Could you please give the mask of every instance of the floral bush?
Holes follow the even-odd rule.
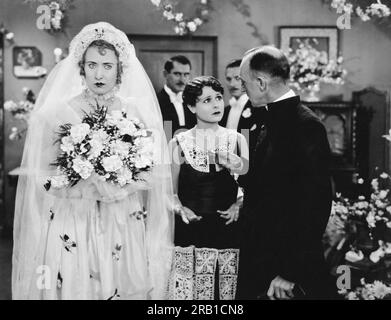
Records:
[[[23,128],[12,127],[9,137],[10,140],[20,140],[24,135],[27,129],[27,126],[30,115],[34,108],[35,104],[35,95],[33,91],[26,87],[22,89],[24,98],[17,103],[12,100],[9,100],[4,103],[4,110],[9,111],[15,119],[20,120],[23,124]]]
[[[208,21],[210,11],[213,10],[211,4],[211,0],[200,0],[196,2],[196,14],[192,17],[188,17],[182,12],[175,10],[175,5],[173,1],[165,0],[151,0],[152,4],[162,11],[162,14],[165,19],[174,23],[174,30],[176,34],[180,35],[184,35],[188,34],[193,33],[202,25]]]
[[[367,270],[381,270],[374,274],[382,278],[376,279],[368,283],[362,277],[361,284],[352,290],[341,290],[340,294],[344,295],[346,299],[383,299],[390,296],[391,290],[391,280],[388,274],[391,264],[387,262],[391,260],[391,212],[390,185],[391,179],[389,175],[383,172],[376,178],[371,181],[371,193],[369,197],[361,196],[354,200],[344,198],[341,194],[337,194],[337,199],[333,203],[331,217],[325,234],[326,242],[340,250],[345,246],[344,257],[344,262],[358,268],[365,266]],[[357,183],[364,184],[363,179],[359,179]]]
[[[389,7],[385,4],[383,4],[380,0],[374,1],[359,1],[335,0],[329,0],[326,2],[329,2],[331,7],[336,10],[338,14],[342,14],[355,15],[359,17],[363,22],[369,21],[374,18],[385,18],[391,16],[391,11]]]
[[[342,56],[338,57],[336,61],[329,59],[328,54],[324,51],[318,51],[315,47],[319,42],[314,38],[312,39],[306,39],[305,41],[297,40],[298,46],[297,50],[290,49],[287,55],[291,69],[290,76],[291,84],[296,90],[301,91],[308,90],[317,92],[321,89],[319,87],[321,82],[340,85],[344,84],[344,79],[347,73],[347,71],[342,67],[343,61]]]

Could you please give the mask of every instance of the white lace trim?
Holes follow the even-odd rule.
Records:
[[[234,152],[237,145],[238,135],[236,130],[221,128],[217,134],[208,136],[200,134],[193,135],[192,130],[182,132],[176,135],[176,138],[184,154],[186,161],[190,164],[192,168],[198,171],[208,173],[209,171],[210,160],[207,151],[210,150],[214,152]],[[218,140],[218,147],[214,148],[216,139]],[[207,140],[203,139],[207,136]]]
[[[215,276],[217,261],[219,265],[219,296],[220,300],[234,300],[236,295],[238,268],[239,264],[239,249],[227,249],[219,250],[211,248],[197,248],[191,246],[186,248],[180,247],[175,247],[174,252],[174,256],[168,291],[168,296],[169,300],[213,300],[215,292]]]

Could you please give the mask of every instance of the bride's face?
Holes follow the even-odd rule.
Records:
[[[85,77],[86,83],[89,89],[93,92],[99,95],[103,95],[111,91],[115,87],[117,78],[118,59],[113,51],[109,49],[105,48],[93,47],[89,47],[86,52],[84,68],[85,72]]]

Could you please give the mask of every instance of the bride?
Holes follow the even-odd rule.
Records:
[[[165,160],[168,155],[161,116],[153,88],[150,81],[135,54],[134,48],[124,33],[106,22],[98,22],[84,27],[71,42],[68,57],[55,66],[41,90],[30,122],[21,165],[22,171],[18,184],[15,209],[12,284],[13,299],[164,299],[170,265],[170,250],[172,246],[172,222],[166,201],[172,197],[172,186],[169,165]],[[119,110],[139,119],[153,134],[154,165],[148,174],[147,183],[132,183],[123,187],[104,181],[94,174],[70,187],[45,190],[45,182],[59,173],[53,165],[61,150],[57,142],[59,128],[65,124],[76,125],[81,123],[84,116],[103,106],[110,112]]]

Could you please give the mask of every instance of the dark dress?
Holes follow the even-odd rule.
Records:
[[[170,299],[187,299],[202,300],[216,299],[231,300],[235,298],[239,258],[239,241],[240,219],[236,222],[226,225],[227,220],[221,217],[217,210],[227,210],[237,200],[238,184],[227,168],[217,171],[215,164],[210,164],[204,153],[196,147],[192,148],[191,131],[178,134],[175,138],[180,148],[183,162],[180,167],[178,182],[178,196],[183,206],[193,210],[195,214],[202,217],[201,221],[196,221],[185,224],[178,214],[175,218],[175,243],[176,247],[174,257],[172,280],[170,290]],[[238,134],[235,130],[221,129],[222,133],[227,135],[227,145],[222,147],[225,150],[235,150]]]
[[[182,221],[181,216],[176,215],[175,244],[181,246],[186,246],[193,245],[197,247],[205,247],[221,249],[238,247],[237,230],[237,223],[232,223],[225,226],[226,220],[220,217],[216,210],[227,210],[236,200],[238,188],[237,184],[226,168],[216,173],[215,165],[210,165],[210,172],[206,173],[197,171],[188,163],[183,163],[180,170],[178,190],[178,196],[184,206],[194,211],[198,215],[203,217],[200,221],[186,224]]]

